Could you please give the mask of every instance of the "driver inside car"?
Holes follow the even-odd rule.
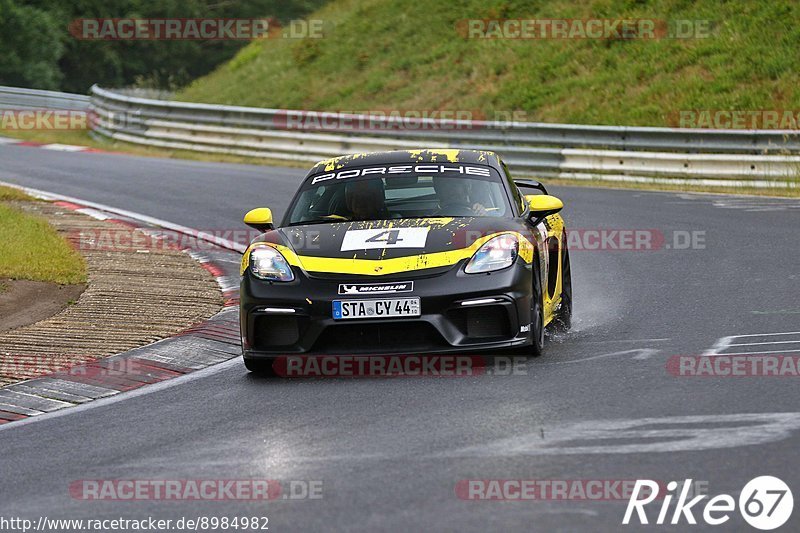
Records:
[[[385,191],[382,179],[372,179],[347,183],[345,189],[345,199],[347,207],[352,216],[352,220],[377,220],[391,218],[385,204]]]
[[[439,209],[437,214],[441,215],[456,216],[484,216],[488,214],[488,211],[484,205],[478,202],[471,201],[471,180],[447,177],[433,177],[433,186],[439,201]]]

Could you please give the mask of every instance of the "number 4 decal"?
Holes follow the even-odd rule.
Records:
[[[341,251],[346,251],[370,249],[397,248],[425,248],[430,227],[417,227],[415,228],[394,228],[386,229],[382,228],[361,230],[350,230],[345,233],[341,247]]]
[[[396,229],[384,231],[371,237],[366,239],[365,242],[384,242],[388,245],[393,245],[400,241],[404,240],[399,237],[399,230]]]

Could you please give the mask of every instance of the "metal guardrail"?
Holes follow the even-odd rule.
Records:
[[[167,148],[307,162],[312,162],[346,153],[419,147],[492,150],[500,153],[513,170],[522,173],[571,179],[608,179],[618,181],[674,180],[717,185],[745,185],[763,187],[796,186],[800,171],[800,135],[794,130],[711,130],[508,122],[468,121],[421,119],[410,129],[407,121],[393,117],[374,118],[382,127],[369,127],[372,119],[366,116],[334,114],[338,125],[331,128],[311,129],[298,125],[308,112],[145,99],[95,87],[91,91],[91,109],[96,115],[94,130],[101,135],[123,141]],[[347,122],[367,127],[344,127]]]
[[[39,109],[54,110],[87,111],[90,104],[90,98],[86,95],[59,92],[53,91],[0,86],[0,110],[26,110]]]
[[[128,91],[112,91],[93,86],[90,97],[58,92],[0,87],[0,109],[62,109],[85,110],[92,114],[90,122],[94,134],[130,143],[174,149],[265,158],[309,163],[347,153],[414,148],[484,149],[498,152],[516,173],[579,180],[603,179],[612,181],[689,183],[726,186],[797,187],[800,181],[800,132],[793,130],[707,130],[693,129],[420,119],[411,126],[404,118],[333,114],[338,125],[320,129],[306,128],[301,124],[310,112],[172,101],[143,98]],[[317,113],[310,116],[320,118],[331,115]],[[361,127],[345,127],[348,121]]]

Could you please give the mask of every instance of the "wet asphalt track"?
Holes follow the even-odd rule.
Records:
[[[576,311],[575,331],[563,338],[549,340],[545,357],[527,360],[520,375],[485,375],[467,378],[275,380],[252,377],[236,360],[121,400],[65,411],[61,415],[0,429],[0,516],[67,518],[171,518],[207,516],[269,516],[270,531],[321,530],[458,530],[613,531],[636,528],[620,526],[625,501],[467,501],[456,496],[456,483],[469,479],[620,480],[707,480],[710,493],[737,494],[746,482],[757,475],[777,475],[800,495],[800,394],[795,377],[673,377],[664,367],[670,356],[700,354],[728,335],[800,332],[800,201],[552,187],[566,205],[564,214],[570,229],[655,229],[669,246],[654,251],[572,250]],[[62,153],[26,147],[0,146],[0,179],[118,207],[201,229],[245,229],[239,218],[249,208],[267,204],[282,213],[301,176],[302,170],[94,154]],[[70,497],[69,483],[83,479],[212,479],[322,480],[323,499],[267,502],[83,501]],[[735,348],[747,352],[774,351],[800,355],[799,334],[735,339],[730,344],[768,343]],[[704,232],[704,249],[673,250],[675,232]],[[730,522],[716,530],[753,530],[734,512]],[[800,513],[797,509],[786,530],[799,528]]]

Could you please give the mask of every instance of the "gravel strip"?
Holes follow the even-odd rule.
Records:
[[[218,285],[211,274],[185,252],[164,246],[141,231],[112,221],[102,221],[66,208],[43,202],[19,202],[13,204],[29,213],[43,215],[63,235],[71,241],[86,259],[88,272],[88,287],[76,303],[49,319],[0,334],[0,386],[51,373],[58,369],[126,351],[172,336],[208,319],[222,309],[223,299]],[[135,246],[92,246],[91,237],[99,235],[130,236]]]

